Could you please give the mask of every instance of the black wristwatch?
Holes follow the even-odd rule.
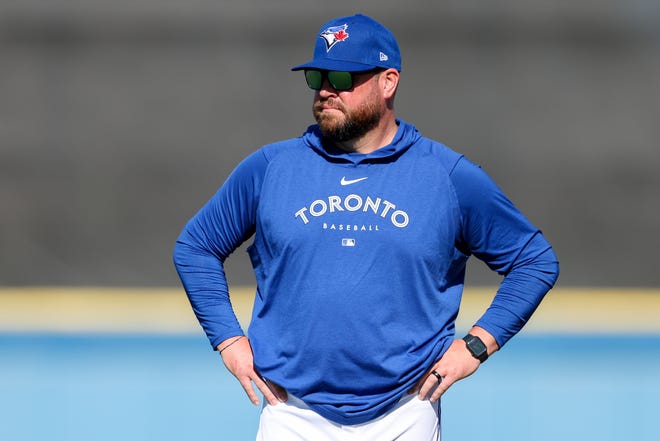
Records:
[[[463,339],[466,343],[468,349],[474,358],[478,359],[482,363],[487,360],[488,356],[487,347],[480,338],[471,334],[467,334]]]

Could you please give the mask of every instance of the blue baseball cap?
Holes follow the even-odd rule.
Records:
[[[358,14],[352,16],[336,18],[328,22],[322,26],[316,41],[313,60],[307,63],[292,68],[293,71],[311,69],[358,72],[379,68],[394,68],[401,72],[401,57],[397,42],[393,34],[379,22],[365,15]]]

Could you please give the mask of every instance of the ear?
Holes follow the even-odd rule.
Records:
[[[380,79],[381,89],[383,92],[383,96],[385,99],[389,99],[393,98],[395,94],[397,89],[400,76],[399,72],[395,69],[391,68],[384,71],[380,74]]]

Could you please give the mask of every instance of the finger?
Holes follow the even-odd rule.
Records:
[[[451,384],[448,380],[443,379],[442,383],[438,384],[438,386],[432,392],[428,399],[429,399],[429,401],[433,403],[439,400],[443,394],[447,391]]]
[[[253,379],[254,383],[261,392],[268,403],[272,405],[275,405],[281,401],[280,399],[263,379],[257,375]]]
[[[432,370],[431,372],[424,377],[419,390],[419,398],[423,400],[428,398],[430,399],[429,395],[436,392],[440,388],[443,382],[443,378],[436,370]]]
[[[254,388],[250,377],[244,377],[239,379],[239,381],[251,402],[255,405],[259,405],[260,401],[258,396]]]
[[[432,389],[438,384],[436,379],[427,374],[423,378],[419,386],[418,391],[418,395],[420,399],[425,400],[429,394]]]

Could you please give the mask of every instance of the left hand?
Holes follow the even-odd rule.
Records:
[[[455,339],[448,349],[443,355],[414,386],[409,393],[417,393],[421,400],[429,399],[432,402],[437,401],[454,383],[467,377],[474,373],[479,367],[481,363],[478,359],[474,358],[468,349],[464,340],[460,339]],[[489,355],[498,350],[498,346],[495,340],[491,335],[481,328],[474,326],[470,332],[475,335],[478,335],[487,346]],[[441,377],[441,381],[431,372],[436,371]]]
[[[423,400],[428,399],[432,402],[436,401],[456,382],[469,376],[477,370],[480,364],[479,360],[473,357],[467,349],[464,340],[458,339],[453,341],[450,347],[444,354],[429,370],[411,390],[410,393],[417,392],[419,399]],[[441,383],[432,372],[437,372],[442,378]]]

